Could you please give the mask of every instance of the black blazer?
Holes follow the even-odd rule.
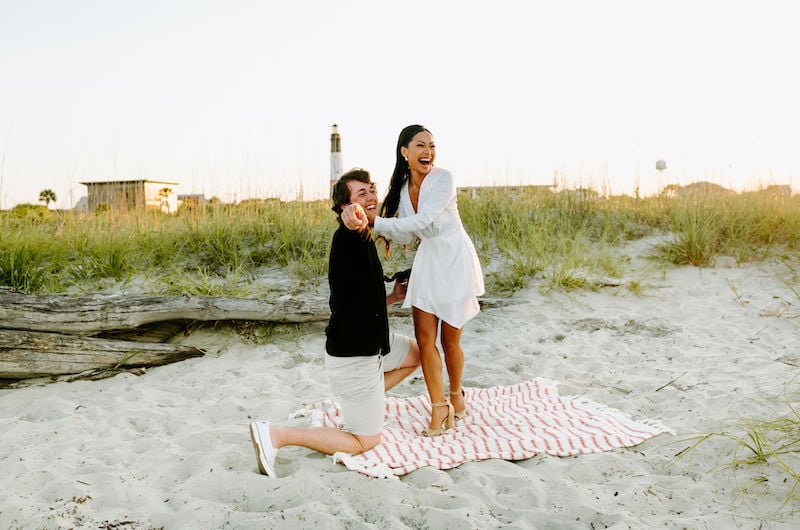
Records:
[[[340,223],[333,236],[329,260],[328,277],[330,289],[330,304],[331,315],[326,331],[326,350],[329,355],[343,357],[385,354],[389,352],[389,331],[383,270],[370,230],[365,230],[361,233],[349,230]]]

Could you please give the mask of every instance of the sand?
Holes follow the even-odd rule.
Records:
[[[522,461],[489,460],[470,462],[446,471],[425,467],[394,480],[371,478],[345,468],[327,456],[302,448],[281,448],[276,465],[279,479],[259,475],[247,425],[261,418],[304,424],[306,418],[287,419],[293,412],[330,395],[322,361],[324,326],[287,327],[247,338],[228,329],[201,329],[181,341],[208,349],[205,357],[97,381],[42,383],[0,391],[0,528],[460,528],[800,528],[800,515],[791,503],[780,509],[792,483],[774,466],[753,465],[731,470],[734,444],[716,437],[677,457],[697,434],[737,429],[731,422],[743,416],[767,417],[765,411],[784,395],[787,383],[798,375],[800,314],[796,280],[781,262],[739,265],[724,258],[714,268],[666,267],[641,259],[651,241],[641,241],[624,250],[631,256],[631,280],[642,286],[639,292],[612,286],[593,291],[543,293],[539,280],[511,297],[506,307],[486,310],[467,325],[462,338],[466,356],[465,386],[483,388],[542,377],[558,381],[560,394],[581,396],[617,409],[633,418],[656,420],[674,430],[631,448],[571,457],[536,456]],[[426,392],[420,371],[390,392],[394,396],[413,396]],[[394,329],[412,333],[410,317],[393,317]]]

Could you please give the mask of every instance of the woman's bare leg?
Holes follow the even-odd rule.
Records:
[[[435,315],[423,311],[412,306],[412,313],[416,338],[419,346],[422,369],[431,402],[442,402],[446,400],[443,383],[442,364],[441,356],[436,346],[437,331],[439,321]],[[434,429],[439,429],[443,420],[448,416],[448,407],[433,407],[432,416],[429,428]]]
[[[444,352],[445,363],[448,374],[450,387],[450,393],[449,398],[456,412],[462,411],[467,407],[464,398],[461,394],[464,359],[463,351],[460,344],[460,340],[462,329],[453,327],[442,320],[441,329],[441,341]]]

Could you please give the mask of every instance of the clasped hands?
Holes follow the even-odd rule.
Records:
[[[362,231],[374,222],[375,217],[374,213],[370,216],[364,208],[359,203],[349,203],[343,210],[341,216],[342,222],[347,229],[352,230]]]

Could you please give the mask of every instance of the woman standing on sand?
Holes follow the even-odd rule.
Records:
[[[464,229],[457,208],[456,188],[451,172],[434,166],[435,146],[432,133],[422,125],[411,125],[401,130],[396,147],[396,165],[379,216],[373,211],[364,212],[375,233],[397,243],[408,244],[414,236],[422,240],[415,256],[403,307],[411,307],[417,341],[420,347],[423,372],[431,401],[432,415],[429,427],[421,432],[425,436],[437,436],[468,414],[464,393],[461,384],[464,362],[460,341],[463,325],[480,312],[477,297],[484,293],[483,274],[474,246]],[[450,384],[449,401],[445,398],[441,357],[436,345],[440,323],[442,346]],[[351,224],[356,225],[364,220],[354,219]]]

